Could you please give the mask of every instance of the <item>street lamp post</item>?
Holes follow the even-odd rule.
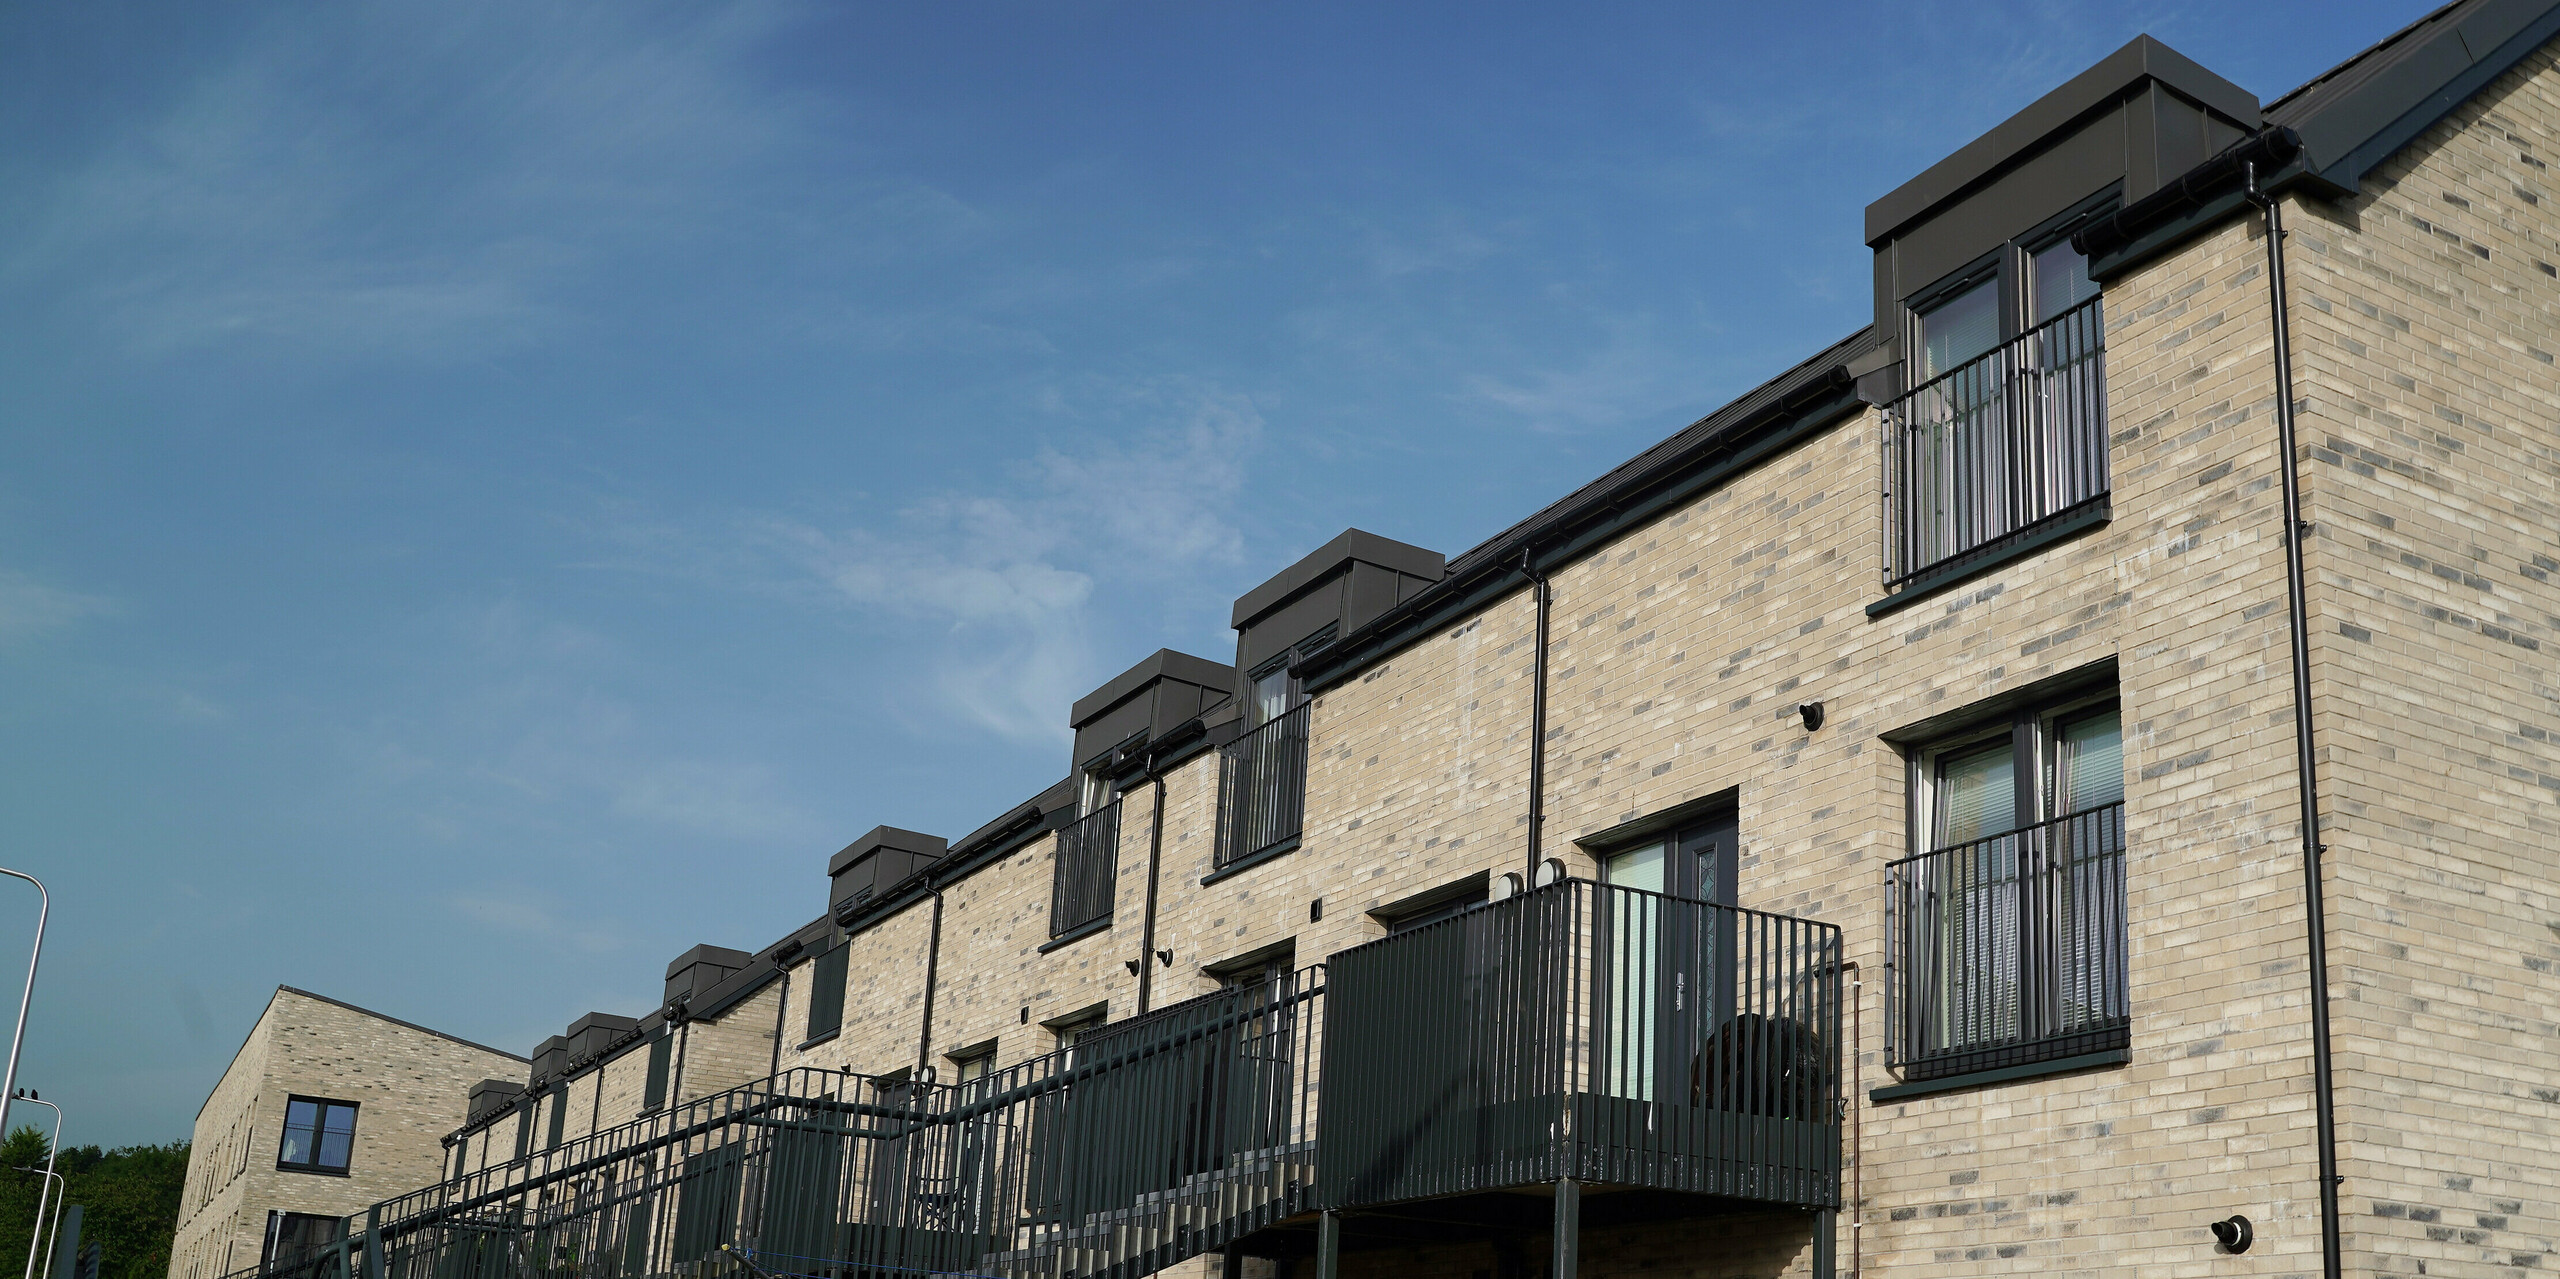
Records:
[[[55,1124],[47,1159],[42,1172],[47,1179],[40,1193],[39,1203],[31,1227],[30,1249],[26,1265],[26,1279],[34,1279],[39,1242],[43,1239],[46,1216],[45,1209],[46,1202],[59,1178],[54,1169],[59,1144],[62,1116],[59,1106],[29,1094],[21,1099],[53,1109],[55,1116]]]
[[[39,913],[29,967],[4,1072],[0,1072],[0,1140],[5,1140],[9,1109],[16,1096],[15,1080],[49,909],[49,894],[42,883],[30,874],[0,866],[0,874],[25,880],[37,888],[40,898]],[[56,1137],[59,1135],[59,1113],[57,1109]]]

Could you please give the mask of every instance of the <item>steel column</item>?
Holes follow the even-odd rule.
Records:
[[[1339,1279],[1340,1223],[1338,1210],[1326,1210],[1320,1215],[1317,1250],[1317,1279]]]
[[[1549,1279],[1578,1279],[1580,1182],[1567,1177],[1555,1183],[1552,1258]]]

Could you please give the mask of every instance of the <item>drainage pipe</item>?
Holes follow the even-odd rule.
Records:
[[[928,871],[922,888],[933,897],[916,1070],[916,1077],[923,1082],[931,1082],[934,1074],[930,1054],[931,1033],[938,973],[939,946],[943,923],[944,901],[942,890],[935,886]]]
[[[2303,520],[2299,480],[2281,215],[2278,201],[2260,189],[2255,164],[2244,165],[2244,197],[2264,214],[2267,266],[2286,557],[2294,721],[2306,912],[2318,1175],[2324,1279],[2343,1279],[2343,1258],[2332,1063],[2321,858],[2326,848],[2320,841],[2310,681]]]
[[[1528,786],[1528,824],[1526,867],[1522,885],[1523,890],[1536,886],[1542,851],[1542,834],[1545,815],[1543,804],[1550,621],[1552,594],[1549,578],[1536,567],[1534,547],[1522,548],[1520,571],[1531,582],[1535,606],[1535,633],[1532,682],[1532,715]]]
[[[1142,944],[1138,974],[1137,1013],[1143,1014],[1149,1010],[1156,944],[1163,819],[1166,797],[1166,786],[1158,761],[1151,752],[1148,761],[1148,773],[1154,785]]]

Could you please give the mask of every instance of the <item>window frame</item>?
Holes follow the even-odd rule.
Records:
[[[1998,718],[1931,738],[1909,751],[1906,847],[1916,854],[1937,851],[1938,765],[1947,757],[1969,752],[2005,738],[2011,743],[2014,794],[2010,824],[1983,837],[1994,837],[2069,815],[2054,808],[2056,730],[2062,725],[2111,707],[2121,715],[2121,699],[2115,688],[2088,689],[2023,705]]]
[[[1924,315],[1988,280],[1997,280],[1998,335],[1993,347],[2013,341],[2049,318],[2034,315],[2034,258],[2062,243],[2085,224],[2112,211],[2121,205],[2121,182],[2113,182],[2054,215],[2006,239],[1992,249],[1906,295],[1901,304],[1906,362],[1905,389],[1916,386],[1949,370],[1924,370],[1919,362],[1924,349]]]
[[[361,1109],[359,1102],[297,1094],[288,1094],[275,1165],[277,1170],[313,1175],[350,1176],[355,1149],[356,1125]],[[315,1105],[314,1120],[310,1130],[312,1158],[309,1162],[293,1162],[286,1159],[286,1140],[294,1129],[293,1108],[297,1103]],[[333,1167],[322,1162],[328,1115],[332,1107],[343,1107],[349,1115],[345,1133],[347,1147],[345,1164]]]
[[[2122,769],[2123,703],[2119,688],[2110,682],[2075,684],[2007,703],[2001,710],[1906,742],[1906,855],[1895,867],[1933,854],[2011,836],[2067,818],[2125,804],[2123,778],[2117,778],[2115,801],[2069,812],[2060,809],[2062,729],[2107,712],[2117,716],[2117,758]],[[2058,1061],[2073,1061],[2126,1048],[2130,1041],[2130,969],[2127,938],[2119,934],[2099,955],[2097,971],[2117,987],[2110,993],[2123,1009],[2122,1020],[2075,1027],[2044,1026],[2030,1032],[2023,1028],[2028,1012],[2021,1006],[2017,1035],[1935,1045],[1921,1041],[1921,1032],[1897,1021],[1887,1028],[1890,1036],[1900,1036],[1892,1062],[1913,1083]],[[1964,840],[1938,840],[1943,761],[2005,740],[2010,748],[2013,792],[2009,820]],[[1905,962],[1901,948],[1914,942],[1888,942],[1899,971],[1891,995],[1907,1019],[1929,1005],[1922,988],[1942,990],[1951,974]],[[2034,960],[2036,940],[2052,935],[2052,916],[2030,922],[2022,915],[2014,926],[2017,972],[2026,973]],[[2127,912],[2121,841],[2115,853],[2113,917],[2121,930]],[[1939,870],[1910,881],[1919,893],[1936,894]],[[2067,983],[2081,969],[2065,964],[2045,974]],[[2118,841],[2123,837],[2120,812],[2114,823]]]

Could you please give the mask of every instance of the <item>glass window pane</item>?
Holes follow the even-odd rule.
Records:
[[[2097,295],[2100,289],[2088,276],[2086,260],[2066,239],[2032,255],[2033,309],[2030,324],[2041,323]]]
[[[2017,801],[2013,750],[2004,742],[1959,753],[1951,753],[1939,759],[1934,847],[1948,847],[2008,831],[2014,827]]]
[[[1657,843],[1611,855],[1607,860],[1605,868],[1606,883],[1657,893],[1665,892],[1665,844]]]
[[[1936,306],[1920,317],[1922,366],[1918,375],[1924,380],[1946,372],[1992,350],[2000,340],[1997,279],[1981,283]]]
[[[2058,735],[2056,803],[2057,816],[2119,802],[2124,798],[2119,710],[2111,710],[2063,724]]]
[[[1255,724],[1266,723],[1278,718],[1291,710],[1291,679],[1286,669],[1281,668],[1262,675],[1255,683]]]
[[[317,1166],[333,1170],[343,1171],[349,1166],[351,1147],[351,1131],[323,1131],[319,1140]]]
[[[288,1101],[288,1112],[278,1159],[282,1163],[307,1165],[313,1161],[318,1123],[318,1108],[315,1103],[299,1100]]]

